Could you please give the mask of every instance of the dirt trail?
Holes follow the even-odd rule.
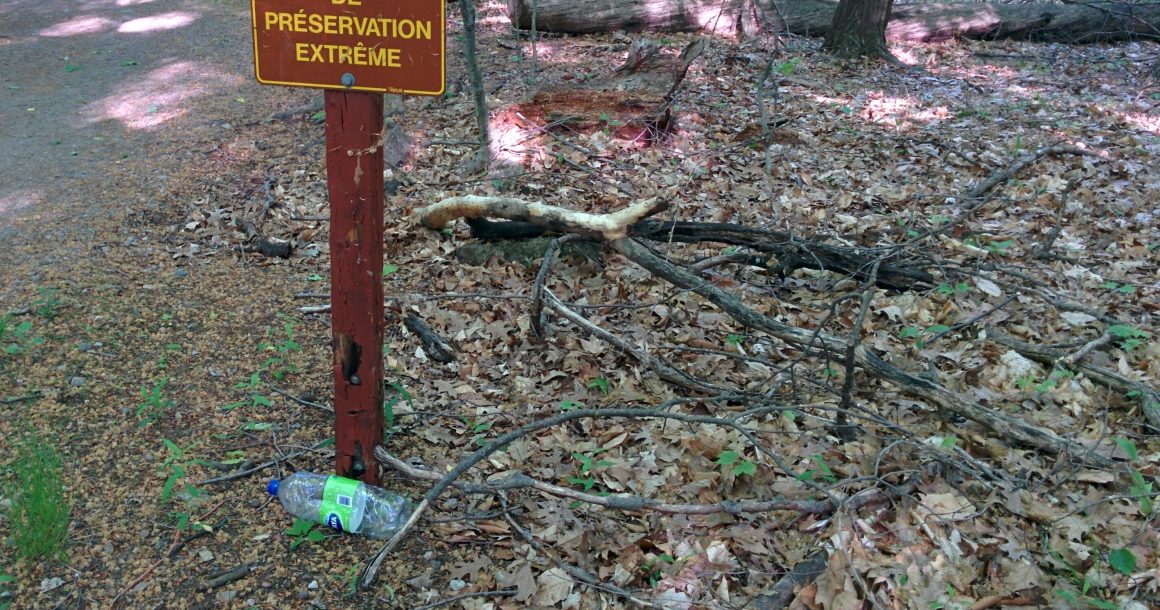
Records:
[[[175,0],[96,0],[84,2],[5,0],[0,1],[0,132],[0,241],[51,248],[62,241],[62,234],[85,229],[90,220],[108,215],[163,191],[173,168],[189,161],[197,151],[183,150],[179,141],[200,142],[213,134],[266,116],[294,93],[258,85],[251,76],[248,3],[238,2],[194,2]],[[22,248],[5,247],[0,262],[9,262]]]

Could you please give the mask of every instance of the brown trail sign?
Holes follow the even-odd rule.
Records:
[[[444,0],[251,0],[256,80],[266,84],[324,88],[325,92],[327,188],[330,207],[331,315],[334,354],[336,474],[377,485],[379,475],[373,451],[383,438],[383,290],[382,286],[384,201],[383,184],[383,92],[419,95],[441,95],[444,89]]]

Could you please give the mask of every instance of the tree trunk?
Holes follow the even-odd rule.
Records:
[[[864,56],[883,57],[888,56],[885,39],[886,26],[890,17],[893,0],[841,0],[836,9],[831,29],[826,36],[824,49],[835,56],[850,58]]]
[[[1011,38],[1064,43],[1085,43],[1145,39],[1160,40],[1160,3],[1132,4],[1096,0],[1079,4],[1034,3],[1030,4],[998,4],[969,2],[897,5],[892,9],[885,33],[886,40],[922,42],[960,38]],[[779,0],[776,4],[770,0],[603,0],[588,2],[573,0],[537,0],[537,26],[540,31],[578,34],[619,30],[636,31],[701,31],[731,33],[756,10],[769,19],[757,19],[798,35],[826,36],[831,28],[837,4],[826,0]],[[530,0],[508,0],[512,21],[519,28],[529,28],[531,13]]]

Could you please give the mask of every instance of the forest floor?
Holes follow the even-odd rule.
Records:
[[[622,61],[633,36],[545,37],[536,46],[510,29],[500,2],[484,3],[479,48],[501,176],[464,175],[476,139],[470,90],[459,56],[459,15],[449,15],[447,95],[402,100],[393,117],[406,136],[387,151],[399,194],[387,198],[385,289],[391,314],[415,313],[456,348],[457,363],[438,364],[402,324],[387,324],[387,381],[397,392],[387,450],[440,473],[503,431],[578,408],[655,407],[726,420],[759,403],[780,405],[746,419],[752,439],[732,427],[635,418],[589,418],[527,434],[464,477],[478,482],[516,472],[591,495],[628,493],[674,504],[717,506],[728,501],[846,497],[867,490],[903,489],[901,497],[836,512],[625,512],[527,490],[499,496],[448,492],[384,565],[374,587],[356,592],[353,579],[382,543],[348,535],[314,539],[288,532],[293,520],[264,491],[268,479],[297,470],[324,472],[333,468],[329,323],[321,306],[329,287],[323,130],[312,90],[259,86],[252,77],[248,5],[237,0],[59,3],[0,0],[0,122],[0,312],[8,323],[0,339],[0,456],[0,505],[12,504],[20,437],[35,434],[59,448],[72,515],[65,558],[19,561],[7,546],[13,525],[0,513],[0,608],[416,607],[441,601],[462,609],[628,606],[625,593],[669,607],[772,607],[772,585],[819,549],[830,552],[823,571],[794,603],[808,608],[894,608],[1160,607],[1160,537],[1153,507],[1160,441],[1143,412],[1147,394],[1110,390],[1081,369],[1086,363],[1155,390],[1160,374],[1160,86],[1152,70],[1160,47],[1144,43],[1076,47],[992,42],[892,46],[907,68],[829,59],[812,39],[713,40],[676,95],[674,131],[653,146],[617,138],[615,120],[589,134],[543,127],[508,109],[538,86],[594,78]],[[800,269],[782,278],[755,267],[698,267],[716,284],[785,324],[847,336],[858,322],[861,340],[892,364],[1112,458],[1111,466],[1037,451],[962,418],[948,417],[899,388],[749,329],[691,292],[673,289],[616,254],[559,261],[546,286],[596,324],[744,400],[721,401],[669,385],[630,356],[553,314],[545,338],[532,335],[529,304],[539,260],[461,260],[460,249],[473,241],[462,222],[436,232],[415,224],[413,210],[453,195],[504,194],[589,212],[609,212],[658,193],[677,193],[663,219],[743,223],[882,252],[905,244],[908,262],[928,265],[939,281],[924,290],[873,291],[860,318],[863,283],[832,272]],[[1033,151],[1058,144],[1087,152],[1039,157],[974,206],[962,195]],[[288,260],[243,251],[245,222],[296,246]],[[766,138],[755,96],[769,57],[779,88],[764,95],[774,131]],[[999,332],[1059,351],[1053,366],[996,339]],[[664,245],[663,253],[687,264],[721,252],[702,245]],[[417,499],[429,486],[386,469],[384,486]],[[840,439],[831,424],[842,410],[861,426],[857,437]],[[675,53],[690,35],[650,35]],[[272,460],[277,463],[247,476],[210,480]],[[581,584],[563,565],[583,570],[599,584]]]

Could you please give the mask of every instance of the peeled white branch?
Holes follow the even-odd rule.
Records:
[[[564,232],[574,233],[587,237],[611,241],[625,236],[629,226],[643,219],[668,209],[668,202],[658,197],[647,199],[615,212],[604,214],[594,214],[570,210],[538,202],[530,202],[514,198],[475,196],[450,197],[418,211],[419,221],[425,226],[432,229],[441,229],[450,222],[458,218],[481,218],[486,217],[528,222]]]

